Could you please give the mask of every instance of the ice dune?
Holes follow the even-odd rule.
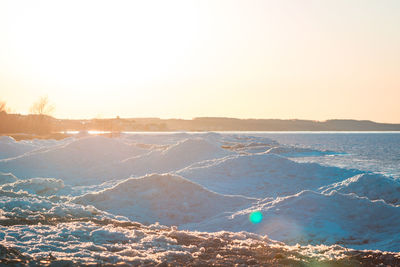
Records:
[[[212,136],[217,139],[221,140],[227,144],[237,144],[239,143],[248,145],[255,144],[262,144],[270,146],[276,145],[278,144],[276,141],[264,136],[258,136],[250,134],[222,134],[214,133],[210,132],[212,133],[206,133],[208,136]]]
[[[0,136],[0,159],[10,158],[13,157],[18,156],[38,148],[38,147],[32,144],[21,142],[17,142],[14,138],[7,136]]]
[[[320,156],[338,154],[337,152],[326,150],[317,150],[313,149],[280,144],[275,141],[268,138],[263,137],[245,136],[228,135],[223,138],[220,138],[224,148],[234,151],[238,152],[251,154],[258,153],[266,153],[282,155],[288,157],[297,157]]]
[[[230,196],[222,195],[212,192],[201,186],[185,179],[179,176],[168,174],[161,175],[157,174],[153,174],[138,178],[132,178],[125,180],[113,187],[100,192],[87,194],[77,198],[72,202],[84,205],[92,205],[101,210],[107,211],[114,214],[126,216],[132,220],[147,224],[157,222],[166,225],[178,225],[191,222],[198,222],[224,212],[236,210],[249,206],[256,200],[239,196]]]
[[[262,152],[278,144],[277,142],[265,137],[260,137],[248,135],[228,134],[223,134],[212,132],[207,132],[203,133],[175,133],[141,134],[126,135],[123,137],[132,142],[137,143],[159,145],[173,145],[185,139],[202,139],[217,146],[221,146],[229,150],[239,152]]]
[[[346,179],[361,172],[357,170],[342,169],[335,167],[328,167],[313,163],[298,163],[283,157],[277,155],[265,154],[241,155],[237,155],[193,165],[176,172],[180,175],[190,180],[200,184],[216,192],[223,194],[231,194],[262,198],[269,197],[275,197],[295,194],[305,189],[316,190],[320,187]]]
[[[42,139],[22,140],[18,142],[20,143],[30,144],[41,148],[49,148],[53,147],[62,146],[72,142],[76,140],[78,138],[76,137],[69,137],[62,139],[58,140],[52,139]]]
[[[66,185],[63,180],[54,178],[41,178],[19,179],[13,175],[9,173],[8,174],[0,173],[0,189],[7,191],[14,192],[20,192],[40,196],[45,196],[52,197],[50,196],[66,197],[79,196],[87,193],[100,191],[112,187],[119,182],[115,180],[107,181],[103,183],[94,185],[86,186],[74,186]]]
[[[354,193],[359,196],[366,197],[371,200],[377,200],[382,199],[387,203],[396,205],[400,205],[400,182],[392,178],[377,174],[369,173],[363,173],[365,174],[360,174],[340,182],[328,185],[319,190],[323,193],[329,193],[335,191],[342,193]]]
[[[9,159],[23,156],[23,155],[31,153],[38,153],[43,150],[48,150],[49,148],[53,148],[67,144],[75,139],[71,137],[60,140],[46,139],[37,139],[16,141],[14,138],[7,136],[0,136],[0,160],[5,159]]]
[[[59,179],[51,178],[33,178],[29,179],[23,180],[18,180],[13,182],[5,183],[2,185],[0,185],[0,190],[16,192],[25,192],[31,194],[39,195],[44,196],[49,196],[58,194],[59,195],[64,195],[68,194],[71,190],[70,188],[66,188],[63,181]]]
[[[92,206],[84,206],[68,202],[68,199],[64,199],[57,197],[52,197],[48,198],[30,194],[25,192],[16,192],[0,189],[0,224],[4,225],[17,224],[24,224],[30,221],[33,223],[41,222],[50,223],[48,222],[67,221],[72,221],[94,219],[102,220],[107,219],[124,219],[123,217],[111,215],[106,212],[97,209]]]
[[[151,134],[147,133],[143,134],[139,133],[122,135],[124,136],[122,137],[128,141],[128,142],[145,144],[162,145],[172,145],[182,140],[198,136],[195,134],[188,133],[184,132],[180,132],[182,133],[163,133]]]
[[[353,194],[342,194],[335,191],[328,194],[323,194],[312,191],[303,191],[294,195],[273,200],[269,199],[250,208],[227,215],[221,215],[199,224],[190,224],[181,227],[187,229],[205,231],[215,231],[224,230],[237,232],[244,231],[267,235],[271,238],[291,244],[339,244],[359,249],[376,249],[390,251],[398,251],[400,247],[400,238],[398,234],[400,230],[400,207],[390,205],[382,201],[372,201],[366,198],[361,198]],[[263,215],[262,221],[255,225],[249,221],[249,214],[259,210]]]
[[[137,168],[140,166],[145,170],[156,172],[166,172],[179,169],[200,161],[219,158],[229,155],[230,152],[202,138],[191,138],[182,140],[162,151],[155,151],[139,158],[128,159],[123,162],[123,166]]]
[[[223,134],[215,132],[177,132],[165,133],[159,132],[161,133],[142,133],[126,134],[122,137],[130,140],[135,143],[159,144],[160,145],[171,145],[183,140],[188,139],[198,138],[206,140],[210,142],[222,142],[226,143],[230,142],[237,143],[262,142],[273,144],[277,144],[277,142],[265,137],[260,137],[249,135],[244,136],[239,134]]]
[[[323,150],[318,150],[307,148],[298,147],[292,146],[286,146],[278,145],[280,146],[275,146],[266,151],[266,153],[278,154],[287,157],[309,157],[322,156],[329,155],[342,154],[344,153],[333,152],[335,151]]]
[[[245,154],[262,153],[272,149],[273,145],[272,147],[269,143],[259,142],[244,143],[230,142],[225,142],[223,146],[222,147],[241,154]]]
[[[195,162],[207,159],[217,158],[231,154],[216,144],[206,139],[202,138],[191,138],[189,139],[185,139],[171,146],[163,152],[164,155],[168,155],[168,157],[173,158],[179,156],[186,156],[182,160],[190,162]]]
[[[12,174],[10,173],[4,173],[0,172],[0,186],[4,184],[11,183],[12,183],[18,180],[19,179]]]
[[[4,172],[10,172],[22,179],[41,177],[55,177],[64,180],[65,184],[78,185],[89,185],[104,182],[113,179],[123,179],[134,175],[139,176],[156,172],[162,173],[178,170],[199,161],[223,157],[234,153],[220,147],[217,143],[211,142],[203,138],[193,138],[181,140],[163,149],[142,149],[138,143],[126,142],[126,138],[110,138],[99,136],[91,136],[72,140],[60,146],[41,149],[15,158],[0,160],[0,169]]]
[[[93,173],[99,166],[103,166],[118,161],[147,152],[148,151],[136,146],[127,144],[118,139],[107,138],[100,136],[93,136],[84,138],[76,139],[61,146],[53,147],[35,152],[26,154],[20,157],[4,160],[0,160],[0,170],[10,172],[22,179],[38,177],[56,177],[62,179],[67,183],[86,183],[88,179],[99,178],[100,181],[103,177],[94,177]]]
[[[153,150],[144,155],[128,158],[122,161],[100,167],[95,172],[97,177],[111,177],[121,179],[133,176],[141,176],[152,173],[166,173],[176,171],[201,161],[220,158],[233,154],[234,152],[229,151],[222,148],[217,144],[209,141],[203,138],[196,138],[184,139],[161,150]]]
[[[238,152],[239,153],[257,153],[264,152],[279,144],[277,142],[265,137],[246,136],[234,135],[226,135],[218,139],[223,144],[223,148]]]

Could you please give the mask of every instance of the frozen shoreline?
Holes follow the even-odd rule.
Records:
[[[400,221],[400,183],[394,178],[359,170],[325,166],[315,163],[293,161],[292,157],[334,157],[339,154],[332,150],[320,150],[280,144],[266,137],[235,134],[204,133],[128,134],[115,138],[100,136],[77,136],[59,140],[41,140],[19,141],[5,137],[0,137],[0,224],[4,234],[0,234],[0,243],[7,248],[15,248],[37,260],[50,254],[57,259],[81,258],[80,263],[95,258],[102,263],[146,261],[153,254],[152,264],[167,262],[194,264],[228,263],[228,257],[211,253],[207,261],[196,256],[206,252],[196,245],[186,245],[165,238],[165,232],[175,231],[185,236],[205,235],[212,240],[226,238],[216,237],[220,230],[231,236],[244,235],[253,242],[267,242],[261,246],[269,246],[270,238],[284,242],[278,249],[283,256],[261,259],[253,247],[238,247],[259,264],[269,261],[282,265],[289,255],[285,247],[302,247],[296,252],[307,258],[304,262],[328,260],[315,255],[339,252],[349,264],[354,260],[363,261],[364,256],[371,262],[380,258],[384,261],[396,262],[400,241],[397,235],[400,229],[396,222]],[[160,254],[146,250],[140,254],[139,250],[145,248],[140,232],[156,231],[147,246],[160,248]],[[248,220],[253,211],[261,212],[263,219],[255,224]],[[173,258],[163,255],[168,251],[188,251],[188,255],[174,254]],[[122,224],[138,224],[141,228],[132,232]],[[304,256],[305,247],[318,252],[312,256]],[[129,251],[117,249],[116,244],[130,245]],[[152,230],[150,225],[157,222],[165,225]],[[246,263],[244,257],[236,257],[237,263]],[[394,252],[362,252],[370,249]],[[103,222],[118,221],[119,226]],[[262,250],[269,255],[271,247]],[[232,240],[225,240],[232,249]],[[332,264],[341,260],[332,258]],[[226,247],[225,254],[232,256]],[[67,243],[67,249],[60,244]],[[92,235],[82,234],[89,231]],[[346,249],[337,245],[355,249]]]

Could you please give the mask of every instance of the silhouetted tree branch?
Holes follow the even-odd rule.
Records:
[[[9,107],[8,109],[7,105],[5,101],[0,101],[0,113],[8,113],[9,111]]]
[[[45,97],[41,97],[37,102],[33,103],[33,104],[30,109],[30,113],[32,114],[41,115],[49,115],[54,111],[55,107],[49,103],[48,97],[46,95]]]
[[[34,127],[33,125],[34,132],[41,134],[47,133],[51,132],[52,128],[52,124],[51,117],[48,116],[54,111],[55,107],[51,105],[49,101],[47,96],[43,97],[41,97],[37,102],[33,103],[33,104],[30,109],[30,113],[38,117],[34,118]]]

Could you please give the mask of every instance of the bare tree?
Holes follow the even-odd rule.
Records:
[[[34,115],[32,119],[34,123],[33,124],[33,131],[39,134],[43,134],[50,133],[52,130],[52,124],[53,124],[52,120],[49,116],[54,110],[55,109],[53,105],[51,105],[49,101],[47,96],[43,97],[41,97],[37,102],[33,103],[33,104],[30,109],[30,113]]]
[[[36,102],[31,106],[30,111],[31,114],[42,115],[49,115],[54,111],[55,107],[49,103],[48,97],[46,96],[44,97],[42,97]]]
[[[7,110],[7,106],[5,101],[0,101],[0,113],[3,112],[5,112],[6,114]]]
[[[14,111],[8,106],[7,105],[6,101],[1,101],[0,99],[0,113],[10,113]]]

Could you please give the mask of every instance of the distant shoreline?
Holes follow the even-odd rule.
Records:
[[[318,121],[308,120],[254,119],[242,119],[218,117],[209,117],[195,118],[190,120],[178,119],[142,118],[120,118],[120,117],[104,119],[77,120],[63,119],[59,119],[45,115],[26,115],[2,113],[0,116],[0,134],[12,134],[16,135],[27,134],[33,134],[44,135],[56,133],[63,134],[73,131],[77,132],[84,131],[96,131],[104,133],[129,132],[177,132],[181,131],[192,132],[298,132],[347,132],[351,131],[356,132],[391,132],[400,131],[400,124],[385,123],[381,123],[365,120],[337,120]]]
[[[251,132],[258,131],[280,131],[284,132],[291,131],[319,131],[323,132],[330,131],[400,131],[400,124],[380,123],[364,120],[331,120],[323,121],[301,120],[259,119],[243,119],[216,117],[211,117],[195,118],[190,120],[178,119],[138,118],[121,118],[117,117],[112,119],[71,120],[57,120],[53,125],[53,129],[61,132],[67,130],[67,131],[76,130],[76,131],[85,130],[132,132],[170,132],[183,131],[194,132],[215,131],[219,132],[234,131],[240,132],[247,131]]]

